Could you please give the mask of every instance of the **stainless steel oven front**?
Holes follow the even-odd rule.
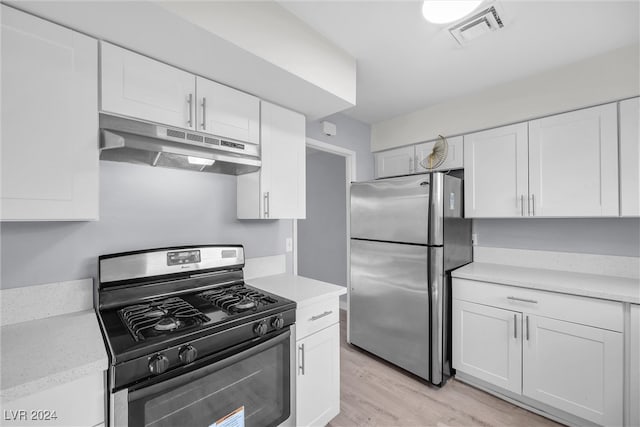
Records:
[[[295,324],[274,336],[256,343],[247,343],[204,359],[191,367],[188,371],[154,377],[110,394],[108,419],[111,427],[217,426],[228,425],[252,427],[295,426]]]

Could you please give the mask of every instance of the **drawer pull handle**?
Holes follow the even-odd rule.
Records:
[[[536,304],[539,302],[537,301],[532,299],[528,299],[520,298],[512,296],[508,296],[507,299],[515,301],[525,302],[530,303]]]
[[[332,314],[333,311],[325,311],[324,313],[317,315],[311,317],[310,319],[311,321],[315,321],[327,316],[331,314]]]

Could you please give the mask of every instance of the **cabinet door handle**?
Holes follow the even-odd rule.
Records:
[[[267,218],[269,218],[269,192],[265,192],[263,198],[264,217]]]
[[[192,105],[193,99],[193,94],[190,93],[187,98],[187,102],[189,111],[188,118],[189,116],[187,123],[189,127],[192,127],[193,119]]]
[[[521,208],[521,216],[525,217],[524,206],[524,195],[522,194],[520,198]]]
[[[535,216],[535,195],[533,194],[531,194],[531,215],[534,216]]]
[[[515,314],[513,315],[514,319],[514,339],[517,339],[517,315]]]
[[[304,375],[305,373],[305,365],[304,358],[305,354],[304,347],[304,343],[300,345],[299,344],[298,348],[300,356],[299,360],[300,360],[298,367],[300,375]]]
[[[526,340],[529,341],[529,316],[526,316]]]
[[[515,301],[525,302],[530,303],[537,304],[538,302],[537,300],[520,298],[512,296],[508,296],[507,299]]]
[[[206,130],[206,97],[203,97],[202,102],[202,130]]]
[[[333,313],[331,312],[333,311],[326,311],[321,314],[313,316],[309,319],[312,321],[315,321],[322,318],[327,316]]]

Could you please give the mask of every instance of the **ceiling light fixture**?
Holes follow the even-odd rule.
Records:
[[[423,4],[422,12],[425,19],[431,23],[440,24],[449,23],[460,19],[474,11],[482,2],[482,0],[425,0]]]

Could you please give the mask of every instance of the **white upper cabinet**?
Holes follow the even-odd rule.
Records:
[[[195,76],[179,69],[107,43],[101,42],[101,110],[183,128],[195,129],[195,96]]]
[[[443,163],[436,168],[428,168],[429,164],[427,158],[432,151],[434,146],[439,140],[422,143],[415,146],[415,173],[421,173],[428,172],[432,170],[440,170],[459,169],[463,167],[463,137],[461,136],[446,138],[448,147],[447,155]]]
[[[598,216],[617,216],[619,212],[618,207],[618,148],[616,103],[600,106],[534,120],[529,122],[529,186],[531,215],[538,216],[575,217]]]
[[[260,144],[260,100],[253,96],[124,49],[102,42],[102,98],[101,109],[105,111],[187,129],[191,129],[225,138],[256,144]]]
[[[617,118],[616,103],[601,106],[590,108],[466,135],[464,139],[465,191],[465,217],[581,217],[618,216],[618,167]]]
[[[375,171],[375,177],[379,178],[403,175],[411,174],[415,172],[415,155],[414,146],[406,146],[382,152],[374,153]]]
[[[620,155],[620,207],[622,216],[640,216],[640,176],[639,172],[640,166],[640,98],[634,98],[619,102]]]
[[[81,34],[2,5],[2,104],[1,213],[1,220],[89,220],[98,218],[98,52],[97,41]]]
[[[444,162],[439,166],[435,168],[428,168],[428,162],[427,158],[432,151],[434,146],[438,141],[436,140],[410,146],[402,147],[381,152],[374,153],[375,171],[375,177],[380,178],[407,175],[417,173],[424,173],[432,171],[440,171],[452,169],[458,169],[463,167],[463,138],[460,136],[456,137],[447,138],[448,148],[447,156]]]
[[[239,219],[263,219],[306,218],[306,178],[305,117],[300,114],[263,101],[261,105],[261,146],[262,166],[260,171],[238,176],[237,189],[237,214]]]
[[[197,101],[198,105],[197,116],[197,130],[201,132],[210,133],[214,135],[255,144],[259,144],[260,134],[260,100],[255,97],[201,77],[196,77]]]
[[[527,215],[528,184],[528,142],[527,123],[520,123],[475,133],[464,136],[464,170],[465,217],[515,217]]]

